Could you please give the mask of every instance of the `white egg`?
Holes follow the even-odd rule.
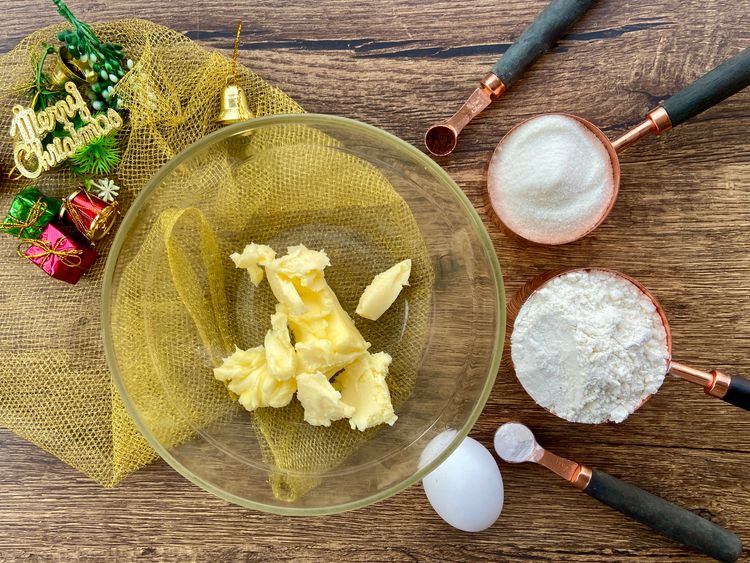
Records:
[[[492,525],[498,518],[502,510],[504,497],[504,487],[499,467],[489,450],[474,439],[467,437],[445,461],[423,479],[422,484],[428,500],[440,517],[453,527],[470,532],[482,531]],[[437,456],[457,433],[453,430],[448,430],[435,437],[426,447],[421,457],[420,466],[424,465]]]

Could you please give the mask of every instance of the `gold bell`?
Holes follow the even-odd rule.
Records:
[[[235,83],[227,83],[223,89],[221,99],[221,110],[216,122],[226,125],[252,119],[256,115],[249,109],[247,98],[245,92]]]
[[[51,78],[51,82],[55,85],[62,88],[66,82],[71,81],[79,85],[85,84],[87,82],[91,83],[96,81],[97,75],[89,65],[73,59],[66,47],[61,46],[58,51],[58,59],[57,64]]]

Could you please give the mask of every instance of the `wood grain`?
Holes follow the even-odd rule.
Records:
[[[598,264],[618,269],[641,279],[663,303],[670,318],[677,360],[703,368],[717,366],[731,373],[750,374],[750,218],[750,91],[740,94],[662,137],[646,139],[623,154],[620,198],[609,220],[589,238],[564,248],[527,247],[508,239],[492,224],[482,196],[484,171],[495,144],[515,122],[541,111],[565,111],[586,117],[614,137],[660,100],[750,44],[750,2],[652,0],[647,2],[600,1],[557,46],[526,73],[521,81],[465,130],[454,154],[439,161],[467,193],[485,221],[499,255],[509,296],[529,278],[550,268]],[[293,519],[257,513],[227,504],[189,484],[161,461],[137,473],[113,490],[103,490],[54,458],[7,432],[0,430],[0,561],[106,561],[111,560],[216,561],[486,561],[652,561],[667,557],[685,561],[701,559],[596,503],[537,467],[503,465],[507,502],[500,522],[484,533],[472,535],[448,528],[432,511],[418,485],[375,506],[344,515]],[[73,12],[90,22],[137,15],[175,28],[206,45],[229,52],[236,19],[245,20],[241,61],[297,99],[308,111],[338,114],[370,122],[420,147],[425,126],[452,113],[499,56],[545,4],[543,0],[381,1],[327,0],[315,3],[269,0],[180,2],[69,0]],[[750,415],[708,397],[686,383],[670,379],[648,405],[622,425],[582,426],[563,423],[535,406],[511,374],[506,357],[489,402],[472,435],[489,446],[496,425],[511,418],[527,422],[549,448],[633,482],[733,529],[750,545],[750,487],[746,476],[750,455]],[[3,53],[35,28],[60,21],[46,0],[5,0],[0,49]]]

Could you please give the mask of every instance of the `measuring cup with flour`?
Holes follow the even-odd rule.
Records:
[[[610,269],[589,268],[551,272],[530,281],[513,297],[508,307],[508,321],[511,325],[511,356],[516,375],[524,388],[540,406],[567,421],[585,423],[622,422],[658,391],[667,373],[702,386],[706,393],[750,411],[750,380],[716,371],[704,372],[671,360],[672,341],[665,312],[653,295],[635,279]]]
[[[650,111],[643,122],[611,142],[599,128],[585,119],[567,114],[544,114],[524,121],[509,131],[498,145],[492,156],[487,173],[487,196],[500,224],[524,240],[541,244],[556,245],[570,243],[587,235],[603,222],[613,208],[619,188],[620,172],[618,153],[646,135],[664,133],[750,85],[750,47],[697,80]]]

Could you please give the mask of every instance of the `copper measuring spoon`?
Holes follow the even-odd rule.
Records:
[[[564,458],[546,450],[537,443],[531,430],[519,422],[509,422],[499,427],[494,436],[494,447],[500,458],[509,463],[533,462],[545,467],[597,500],[675,541],[695,549],[720,561],[735,561],[742,554],[741,540],[733,533],[673,503],[603,472]]]
[[[603,272],[616,276],[629,282],[654,304],[655,309],[661,320],[666,334],[667,352],[667,359],[666,373],[703,387],[705,393],[746,410],[750,410],[750,380],[737,376],[730,376],[717,370],[708,372],[696,369],[679,363],[672,360],[672,339],[666,313],[653,294],[637,280],[625,274],[608,268],[594,267],[590,268],[577,268],[547,272],[531,280],[521,287],[508,304],[508,333],[512,334],[513,327],[517,316],[526,300],[534,293],[554,278],[576,271],[590,272],[595,271]],[[646,395],[635,410],[637,410],[650,399],[650,395]]]
[[[652,134],[661,134],[681,124],[747,87],[750,83],[750,48],[747,48],[678,92],[650,111],[642,122],[612,141],[595,125],[580,117],[568,114],[541,114],[545,115],[562,115],[573,118],[585,127],[599,139],[609,155],[612,173],[612,191],[608,204],[592,222],[592,226],[582,234],[561,233],[553,239],[536,240],[527,234],[515,232],[508,225],[508,221],[504,220],[504,205],[501,197],[491,184],[493,163],[497,164],[504,143],[514,132],[540,116],[535,116],[519,123],[506,134],[497,146],[490,161],[490,172],[487,176],[487,188],[488,198],[501,227],[527,241],[540,244],[558,245],[573,242],[586,236],[599,226],[607,217],[615,204],[619,188],[620,176],[620,166],[618,153],[645,136]]]
[[[526,68],[553,45],[573,23],[577,21],[595,0],[553,0],[537,17],[518,39],[495,64],[490,72],[480,81],[480,87],[475,90],[457,112],[447,121],[433,125],[426,131],[424,138],[425,146],[430,153],[437,156],[449,155],[456,147],[458,135],[467,124],[513,84]]]

